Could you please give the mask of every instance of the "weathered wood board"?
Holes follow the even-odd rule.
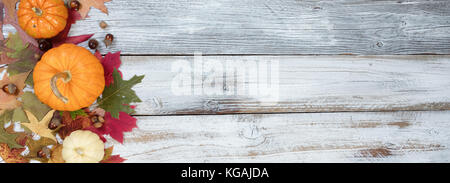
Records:
[[[292,114],[255,114],[223,115],[157,116],[138,117],[138,122],[139,129],[126,135],[124,145],[115,142],[115,153],[119,153],[131,162],[449,162],[450,152],[450,111],[415,111],[413,112],[378,112],[314,113]]]
[[[255,113],[294,112],[373,111],[424,110],[450,110],[450,56],[203,56],[203,72],[197,72],[203,80],[209,79],[219,84],[219,90],[215,95],[216,85],[212,85],[207,82],[195,83],[190,78],[198,77],[193,62],[200,62],[189,56],[122,56],[123,63],[124,77],[129,78],[134,75],[146,75],[142,83],[134,87],[143,101],[138,106],[137,115],[197,114]],[[226,72],[225,67],[230,66],[245,67],[246,62],[258,62],[258,67],[264,68],[261,63],[272,62],[278,62],[279,88],[273,92],[279,91],[277,103],[269,103],[272,99],[250,94],[250,90],[244,87],[258,83],[255,77],[239,73],[230,79],[224,81],[230,72],[224,75],[221,71]],[[188,73],[188,91],[184,94],[179,93],[178,85],[174,88],[173,83],[178,83],[177,78],[190,68],[193,74]],[[216,70],[211,73],[205,65],[213,63]],[[245,90],[242,95],[238,95],[236,88]]]
[[[423,0],[386,0],[380,1],[364,0],[211,0],[114,0],[105,4],[109,10],[109,15],[105,15],[96,9],[92,9],[89,18],[76,24],[71,31],[72,35],[95,33],[95,38],[102,41],[106,33],[112,33],[118,41],[109,49],[101,48],[102,52],[121,50],[123,54],[192,54],[197,51],[206,54],[358,54],[420,54],[424,53],[445,54],[450,54],[450,2],[446,0],[437,0],[433,1]],[[102,30],[98,25],[101,20],[105,20],[110,25],[106,30]]]

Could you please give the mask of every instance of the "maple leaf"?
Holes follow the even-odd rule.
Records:
[[[134,91],[131,88],[135,85],[141,82],[145,75],[139,76],[133,76],[129,81],[123,80],[119,72],[114,68],[113,74],[113,78],[114,82],[109,86],[105,87],[104,91],[98,101],[99,107],[105,109],[105,111],[110,112],[113,118],[119,118],[119,112],[131,113],[135,111],[129,106],[130,103],[137,102],[141,102],[141,101]]]
[[[96,8],[100,10],[104,13],[108,14],[108,10],[106,6],[104,4],[105,2],[109,2],[112,0],[79,0],[80,4],[81,4],[81,8],[79,10],[80,14],[83,19],[86,18],[89,12],[91,7],[92,7]]]
[[[94,34],[90,34],[77,36],[68,37],[72,24],[73,24],[77,23],[75,22],[81,19],[81,17],[78,11],[70,9],[68,18],[66,26],[60,33],[51,39],[51,41],[54,47],[56,47],[64,43],[68,43],[77,44],[84,42],[91,38]]]
[[[52,110],[45,115],[41,121],[37,121],[39,120],[30,112],[25,110],[26,115],[27,113],[28,120],[31,122],[27,123],[21,123],[21,124],[29,129],[33,132],[42,137],[50,138],[56,142],[57,141],[55,137],[52,133],[53,131],[48,128],[48,125],[53,116],[53,114],[55,111],[56,110]]]
[[[59,129],[58,133],[62,139],[63,139],[68,136],[74,131],[83,129],[92,126],[92,122],[89,116],[78,115],[74,120],[69,112],[63,112],[62,117],[62,124],[63,126]]]
[[[97,50],[95,54],[95,55],[100,61],[104,69],[105,82],[106,86],[109,86],[112,82],[113,84],[113,75],[114,69],[117,69],[121,76],[122,78],[122,73],[118,70],[121,65],[120,55],[120,51],[115,53],[112,53],[108,52],[103,59],[99,51]]]
[[[24,94],[22,90],[25,88],[25,81],[29,74],[29,72],[20,74],[13,76],[8,76],[6,72],[5,72],[2,78],[2,80],[0,80],[0,114],[4,112],[5,110],[14,109],[20,106],[22,104],[16,99],[19,97]],[[2,88],[6,85],[9,85],[12,84],[12,86],[15,86],[17,91],[17,95],[11,95],[10,93],[6,93]],[[0,69],[0,73],[3,72],[3,69]]]
[[[124,112],[120,112],[119,119],[113,118],[109,112],[105,112],[105,121],[102,127],[98,128],[92,127],[87,128],[87,130],[89,130],[100,135],[109,135],[114,139],[121,143],[123,143],[123,133],[126,132],[131,132],[133,128],[137,128],[137,127],[136,123],[137,119]]]
[[[112,155],[113,150],[113,146],[110,147],[106,149],[105,148],[105,153],[104,157],[102,161],[99,162],[102,163],[121,163],[126,160],[127,159],[125,159],[121,157],[119,156],[121,155]]]
[[[22,105],[23,109],[29,111],[36,116],[38,120],[42,120],[45,115],[51,110],[51,108],[41,102],[34,93],[28,91],[24,93],[21,98],[23,104]]]
[[[9,49],[14,51],[0,51],[4,58],[5,56],[14,60],[13,62],[9,64],[7,70],[10,75],[13,75],[21,73],[28,72],[32,70],[37,62],[38,59],[40,54],[34,49],[31,48],[29,43],[23,43],[21,37],[16,33],[14,34],[10,33],[6,45]]]

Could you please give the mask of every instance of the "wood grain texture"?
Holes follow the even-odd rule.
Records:
[[[450,162],[449,142],[450,136],[450,111],[417,111],[415,112],[386,112],[364,113],[359,112],[337,113],[270,114],[212,115],[178,116],[156,116],[138,117],[138,123],[139,129],[126,134],[124,144],[114,143],[116,153],[128,159],[126,162]]]
[[[350,54],[420,54],[424,53],[443,54],[450,54],[450,0],[437,0],[433,1],[423,0],[384,0],[380,1],[366,0],[210,0],[114,0],[105,4],[109,10],[109,16],[93,8],[90,13],[90,18],[79,22],[72,27],[71,35],[95,33],[95,38],[101,41],[107,32],[115,35],[116,41],[108,50],[101,46],[101,52],[121,50],[123,54],[192,54],[197,51],[206,54]],[[105,30],[101,29],[98,25],[101,20],[105,20],[110,26]]]
[[[235,78],[224,80],[229,74],[209,72],[200,73],[203,80],[215,80],[219,86],[219,94],[211,95],[217,87],[206,84],[192,83],[191,91],[199,90],[204,92],[195,95],[191,93],[179,95],[172,85],[175,79],[181,75],[181,70],[175,69],[183,63],[193,67],[194,57],[186,56],[122,56],[124,76],[127,79],[134,75],[146,75],[142,83],[134,88],[143,101],[137,107],[137,115],[201,114],[259,113],[296,112],[328,112],[351,111],[389,111],[412,110],[450,110],[450,56],[206,56],[202,57],[204,66],[211,63],[219,64],[217,68],[229,66],[244,67],[245,63],[255,62],[262,63],[270,61],[279,61],[279,86],[278,90],[279,96],[276,104],[271,103],[267,98],[250,95],[245,87],[255,83],[257,78],[237,73]],[[237,95],[236,89],[244,90],[244,95]],[[194,74],[188,74],[188,80],[192,79]],[[227,93],[234,88],[234,93]]]

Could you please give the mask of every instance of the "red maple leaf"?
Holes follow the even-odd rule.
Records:
[[[125,161],[127,159],[125,159],[121,157],[119,156],[121,155],[114,155],[112,156],[107,159],[100,162],[101,163],[121,163]]]
[[[112,83],[113,83],[113,74],[114,68],[122,75],[121,71],[118,70],[118,69],[121,65],[120,55],[120,51],[115,53],[112,53],[108,52],[103,59],[99,51],[98,50],[95,54],[95,55],[101,62],[104,68],[105,83],[107,87],[108,86]]]
[[[120,112],[119,115],[119,119],[113,118],[109,112],[106,112],[104,117],[105,121],[102,127],[98,128],[92,126],[85,129],[89,130],[97,134],[101,137],[104,135],[109,135],[114,139],[121,143],[123,143],[123,133],[126,132],[131,132],[133,128],[137,128],[137,127],[136,123],[137,119],[124,112]]]
[[[77,44],[84,42],[91,38],[94,34],[89,34],[77,36],[68,37],[72,24],[76,24],[76,21],[81,20],[81,16],[78,11],[73,10],[69,10],[69,15],[65,29],[62,31],[57,35],[51,39],[51,41],[54,47],[56,47],[64,43],[68,43]]]

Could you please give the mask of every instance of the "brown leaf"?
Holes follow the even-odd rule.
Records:
[[[38,140],[34,140],[31,138],[29,138],[26,142],[26,146],[28,147],[29,151],[29,152],[26,156],[27,158],[31,158],[36,159],[42,162],[45,162],[46,160],[45,156],[44,158],[41,158],[37,156],[38,152],[48,145],[54,145],[57,143],[51,139],[42,137]]]
[[[0,144],[0,157],[7,163],[28,163],[29,161],[29,160],[20,155],[25,149],[26,148],[16,149],[10,149],[8,145],[6,144]]]
[[[51,154],[50,159],[48,162],[49,163],[65,163],[64,159],[62,157],[62,151],[63,145],[57,144],[58,145],[54,145],[51,150]]]
[[[6,19],[11,21],[15,21],[16,17],[16,5],[19,0],[2,0],[3,3],[6,10]]]
[[[68,136],[74,131],[84,129],[89,127],[93,125],[91,120],[90,117],[92,117],[91,115],[87,116],[78,115],[75,119],[72,119],[70,112],[63,112],[62,119],[62,123],[63,127],[60,128],[58,132],[58,133],[63,140],[66,136]]]
[[[79,12],[81,16],[83,19],[87,17],[88,13],[89,12],[91,7],[92,7],[96,8],[100,10],[104,13],[108,14],[108,10],[106,6],[104,4],[105,2],[109,2],[112,0],[79,0],[79,1],[81,5],[81,9],[80,7]]]
[[[5,110],[9,110],[14,109],[20,106],[22,104],[16,99],[19,97],[23,94],[23,88],[25,88],[25,81],[27,78],[30,72],[23,73],[15,75],[11,77],[8,76],[6,72],[3,76],[2,80],[0,80],[0,114],[2,114]],[[13,84],[16,86],[17,90],[19,90],[17,95],[12,95],[3,91],[2,87],[9,84]],[[4,71],[0,68],[0,73]]]

